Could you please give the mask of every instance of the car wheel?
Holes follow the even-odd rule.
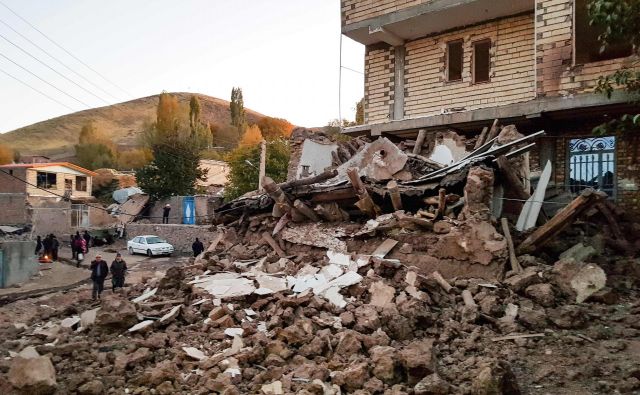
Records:
[[[130,247],[129,246],[128,251],[130,255],[134,255],[134,251],[132,247]]]
[[[149,248],[147,251],[147,255],[148,257],[152,257],[153,255],[151,250]]]

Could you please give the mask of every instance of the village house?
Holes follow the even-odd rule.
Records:
[[[85,204],[92,199],[92,180],[96,173],[71,163],[63,162],[46,163],[12,164],[0,166],[0,224],[7,225],[17,225],[32,224],[35,234],[56,233],[68,233],[75,229],[88,227],[92,225],[105,223],[110,221],[110,217],[102,210],[92,208]]]
[[[629,45],[614,46],[601,53],[598,41],[598,29],[589,25],[585,0],[410,0],[341,0],[342,33],[365,46],[365,124],[345,129],[345,133],[352,135],[385,136],[397,142],[408,139],[415,140],[421,130],[431,158],[445,164],[459,159],[469,151],[484,127],[490,128],[495,118],[503,125],[514,124],[521,133],[527,135],[544,129],[546,135],[538,139],[529,157],[533,175],[539,174],[548,161],[553,165],[548,190],[575,196],[582,189],[589,186],[605,191],[621,208],[640,214],[639,167],[640,141],[631,134],[596,136],[592,131],[595,126],[632,110],[628,95],[616,90],[610,99],[602,94],[594,92],[599,76],[609,74],[638,60]]]

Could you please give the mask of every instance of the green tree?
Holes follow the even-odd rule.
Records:
[[[191,195],[195,192],[196,181],[204,179],[205,172],[199,168],[200,148],[193,133],[184,133],[181,129],[179,108],[177,99],[164,91],[160,96],[157,111],[157,118],[155,123],[151,124],[145,134],[145,145],[153,152],[153,160],[147,165],[136,171],[136,176],[139,186],[154,199],[159,199],[170,196]]]
[[[230,105],[231,121],[232,125],[238,128],[243,128],[246,122],[246,116],[244,107],[242,89],[234,87],[232,89]]]
[[[225,199],[229,201],[246,193],[257,189],[259,172],[258,167],[260,159],[260,145],[252,145],[250,146],[241,146],[230,152],[225,158],[230,167],[229,182],[225,190]],[[278,182],[282,182],[286,180],[290,155],[288,139],[279,138],[268,142],[267,146],[266,167],[266,175]]]
[[[590,24],[600,27],[602,32],[598,38],[601,44],[600,50],[604,51],[608,46],[623,43],[631,44],[636,55],[640,55],[640,0],[591,0],[588,5]],[[640,96],[640,61],[636,58],[632,64],[619,70],[612,74],[600,76],[596,90],[610,98],[615,88],[621,88],[630,94],[632,102],[636,103],[636,109]],[[594,128],[594,133],[601,134],[640,129],[640,111],[631,112]]]
[[[201,106],[199,100],[197,96],[193,95],[190,100],[190,111],[189,116],[190,126],[193,133],[196,127],[200,122],[200,118],[199,120]]]

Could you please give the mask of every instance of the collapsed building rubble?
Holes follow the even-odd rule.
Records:
[[[522,161],[501,163],[495,159],[515,160],[530,140],[508,130],[511,143],[492,146],[505,135],[491,131],[469,156],[444,168],[385,140],[355,146],[349,157],[343,151],[340,165],[314,177],[278,184],[266,178],[265,192],[231,201],[218,212],[215,241],[187,267],[172,267],[163,278],[153,278],[105,298],[97,309],[86,302],[43,308],[26,323],[0,321],[6,340],[1,344],[0,393],[38,389],[45,393],[100,393],[343,394],[528,394],[536,385],[552,392],[561,387],[568,392],[627,393],[640,389],[640,363],[634,355],[640,337],[639,264],[635,258],[640,237],[638,230],[595,191],[587,191],[546,223],[526,233],[516,232],[495,208],[496,185],[506,182],[501,167],[522,169],[514,173],[524,191]],[[41,358],[37,373],[12,380],[28,359]],[[386,154],[407,159],[402,166],[394,168],[385,164]],[[625,239],[611,241],[607,234],[615,226]],[[53,377],[46,361],[56,366]]]

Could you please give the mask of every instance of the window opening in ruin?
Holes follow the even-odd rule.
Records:
[[[574,15],[574,24],[575,28],[574,41],[574,64],[581,64],[624,57],[632,55],[632,46],[628,43],[613,43],[607,46],[603,52],[601,52],[601,44],[597,37],[604,31],[601,27],[589,25],[589,18],[587,6],[588,0],[575,0]]]
[[[36,184],[38,188],[51,189],[56,189],[57,183],[57,174],[53,173],[41,172],[37,172],[37,184]]]
[[[81,176],[76,176],[76,191],[81,191],[86,192],[87,190],[87,177]]]
[[[457,81],[462,80],[463,58],[463,43],[461,40],[447,43],[447,81]]]
[[[490,56],[491,40],[483,40],[473,43],[473,82],[475,83],[490,82]]]
[[[615,184],[615,136],[602,137],[577,139],[571,139],[569,142],[569,160],[568,183],[570,191],[577,194],[584,189],[588,188],[592,188],[603,191],[608,194],[610,198],[615,198],[616,189]]]

